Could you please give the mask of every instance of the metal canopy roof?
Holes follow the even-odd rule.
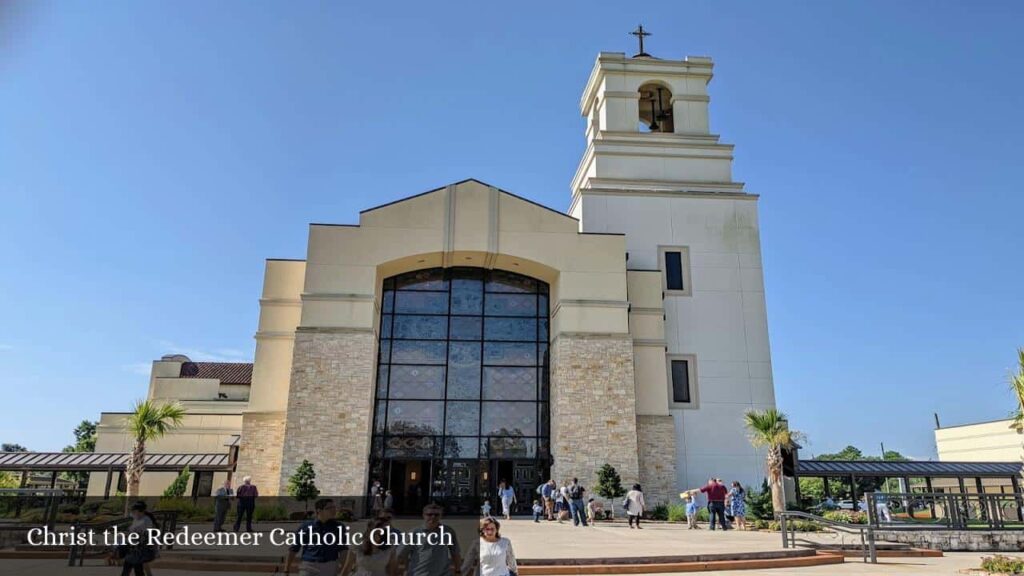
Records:
[[[923,461],[862,461],[800,460],[797,464],[797,476],[837,476],[848,477],[852,475],[864,477],[959,477],[967,478],[983,477],[998,477],[1002,478],[1018,476],[1022,473],[1022,464],[1018,462],[945,462]]]
[[[125,470],[129,457],[129,453],[55,453],[33,452],[0,453],[0,471],[92,471]],[[186,466],[195,471],[229,471],[234,468],[226,452],[217,454],[145,454],[145,469],[151,471],[180,471]]]

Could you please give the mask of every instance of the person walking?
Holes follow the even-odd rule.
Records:
[[[541,486],[541,493],[545,516],[548,521],[554,520],[554,493],[557,489],[554,480],[550,479]]]
[[[425,534],[424,540],[429,543],[415,546],[402,546],[398,559],[400,563],[406,563],[406,576],[453,576],[457,574],[462,564],[460,548],[455,531],[441,523],[442,509],[440,505],[432,503],[423,508],[424,525],[412,531],[412,535]],[[449,545],[444,544],[442,534],[450,536]],[[415,541],[420,536],[413,536]]]
[[[491,517],[480,520],[480,536],[470,549],[465,563],[462,567],[461,576],[515,576],[518,572],[518,566],[510,539],[500,536],[500,523]]]
[[[634,484],[631,490],[627,492],[625,500],[627,504],[626,509],[630,529],[634,528],[634,521],[637,529],[643,529],[640,525],[645,506],[644,496],[640,484]]]
[[[370,489],[371,505],[371,516],[375,516],[385,508],[383,500],[383,489],[379,480],[374,480]]]
[[[376,518],[368,521],[361,545],[350,547],[347,554],[339,576],[395,576],[397,572],[397,565],[395,549],[386,545],[382,547],[377,544],[387,541],[385,531],[389,529],[389,520],[378,514]]]
[[[729,505],[729,513],[733,518],[737,529],[742,530],[746,530],[745,513],[745,499],[746,493],[740,482],[734,480],[728,493]]]
[[[710,530],[714,531],[716,528],[716,518],[717,518],[722,530],[728,530],[729,526],[725,518],[725,501],[728,491],[726,487],[714,478],[710,478],[707,484],[699,489],[700,492],[706,494],[708,499],[708,507],[710,518]]]
[[[346,528],[336,519],[337,507],[333,500],[324,498],[314,502],[315,517],[302,523],[295,533],[297,543],[290,546],[285,565],[285,574],[291,574],[296,557],[300,557],[299,576],[337,576],[339,568],[339,558],[347,549],[346,540],[339,537]]]
[[[231,498],[234,494],[234,490],[232,489],[230,479],[226,479],[222,486],[217,489],[214,494],[214,504],[215,512],[213,530],[215,532],[223,532],[223,523],[230,508]]]
[[[569,504],[574,526],[581,526],[586,527],[587,525],[585,504],[583,498],[584,498],[585,488],[579,482],[577,478],[573,478],[571,484],[568,489],[570,503]]]
[[[504,481],[500,482],[498,490],[500,499],[502,504],[502,509],[505,520],[510,520],[512,507],[516,502],[515,490]]]
[[[132,520],[125,534],[136,534],[137,544],[120,546],[117,553],[123,560],[121,576],[128,576],[133,573],[137,576],[144,576],[151,573],[147,564],[153,561],[157,555],[156,547],[148,544],[149,530],[157,527],[153,516],[147,509],[146,503],[140,500],[133,504],[130,509]]]
[[[236,490],[236,498],[238,502],[234,527],[235,532],[239,531],[243,516],[245,517],[246,527],[246,532],[252,532],[252,519],[255,508],[255,501],[259,494],[256,485],[252,484],[250,476],[244,476],[242,480],[243,484]]]
[[[692,492],[688,491],[680,494],[685,503],[685,510],[687,519],[688,529],[692,530],[700,528],[697,523],[697,517],[698,507],[695,494]]]

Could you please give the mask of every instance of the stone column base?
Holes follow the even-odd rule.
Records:
[[[656,504],[679,502],[676,481],[675,423],[672,416],[637,415],[637,424],[639,471],[639,482],[643,490],[648,508],[653,508]]]
[[[550,409],[553,463],[552,476],[560,485],[577,476],[585,488],[594,492],[598,469],[605,463],[613,465],[627,486],[640,480],[637,453],[636,408],[632,340],[629,336],[563,335],[556,338],[551,351],[551,405]]]
[[[262,494],[270,496],[278,495],[278,491],[285,431],[285,412],[251,412],[242,414],[242,433],[234,482],[234,486],[240,484],[240,478],[249,475]]]
[[[299,328],[295,340],[282,463],[278,482],[282,493],[286,493],[289,478],[304,460],[309,460],[314,466],[317,484],[322,494],[329,496],[362,496],[366,490],[374,397],[375,347],[376,339],[371,331],[316,329]]]

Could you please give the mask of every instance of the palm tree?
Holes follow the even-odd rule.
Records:
[[[126,469],[128,497],[126,501],[126,509],[131,498],[138,496],[139,487],[144,469],[144,462],[146,450],[146,443],[164,436],[167,432],[181,425],[185,414],[185,409],[178,402],[158,404],[150,400],[138,400],[135,405],[133,411],[125,421],[125,430],[134,439],[133,448]]]
[[[803,435],[798,432],[789,429],[785,414],[773,408],[762,411],[748,410],[744,416],[744,423],[749,433],[752,445],[759,448],[767,448],[766,463],[766,469],[772,496],[772,502],[773,510],[776,514],[786,510],[784,495],[782,487],[783,475],[783,459],[782,450],[792,448]]]
[[[1024,348],[1018,348],[1018,360],[1019,364],[1017,373],[1010,375],[1009,382],[1011,390],[1014,393],[1016,401],[1016,408],[1014,412],[1012,422],[1010,427],[1015,429],[1019,432],[1024,432]]]
[[[1024,348],[1018,348],[1018,369],[1015,374],[1011,373],[1009,380],[1010,387],[1015,397],[1016,403],[1016,408],[1013,414],[1010,427],[1014,429],[1019,433],[1024,432]],[[1020,475],[1024,478],[1024,469]]]

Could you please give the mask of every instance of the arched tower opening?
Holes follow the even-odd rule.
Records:
[[[660,133],[674,133],[674,126],[672,104],[672,93],[670,89],[660,83],[645,83],[639,89],[639,128],[641,132]]]

